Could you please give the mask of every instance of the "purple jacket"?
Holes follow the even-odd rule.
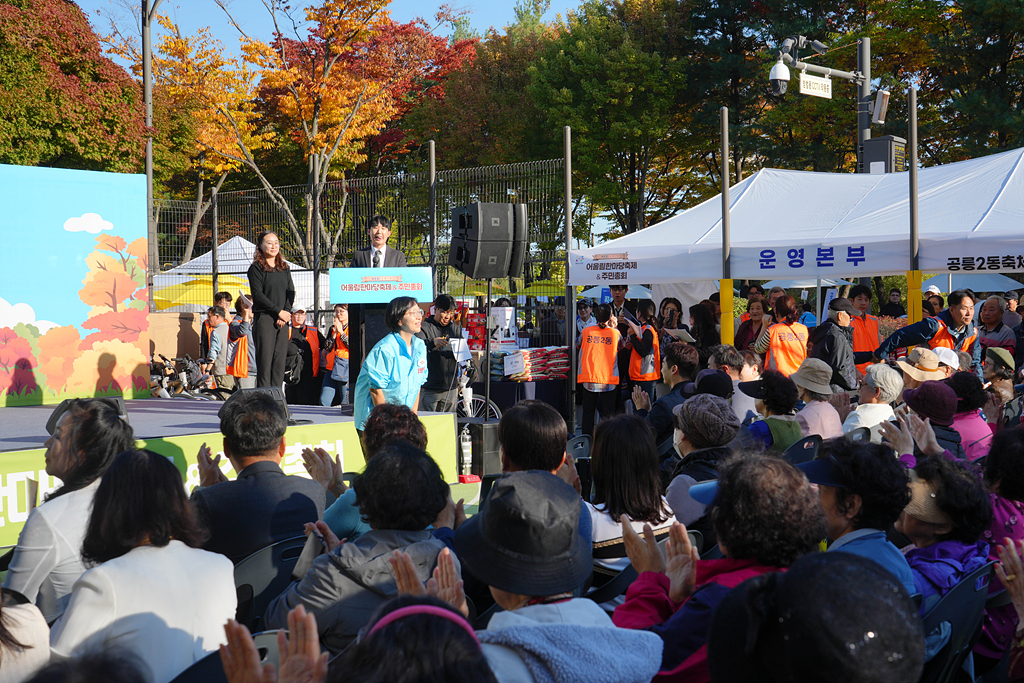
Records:
[[[926,613],[967,574],[979,568],[988,562],[989,544],[983,541],[970,544],[955,540],[946,540],[937,542],[925,548],[908,547],[905,551],[905,556],[913,574],[915,586],[918,593],[922,595],[921,612],[922,616]]]

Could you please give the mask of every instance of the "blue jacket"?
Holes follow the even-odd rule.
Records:
[[[926,343],[930,342],[940,330],[940,321],[946,325],[947,330],[954,340],[958,351],[962,350],[972,354],[972,369],[980,373],[981,361],[981,346],[976,339],[970,348],[962,348],[963,341],[976,333],[973,323],[968,322],[962,331],[957,332],[955,324],[950,313],[947,308],[935,317],[927,318],[917,323],[899,329],[882,342],[876,352],[877,357],[883,357],[897,348]]]
[[[914,577],[906,558],[894,544],[887,540],[885,532],[875,529],[860,529],[849,533],[837,540],[829,547],[829,551],[848,552],[873,560],[890,572],[907,590],[909,596],[917,593]]]
[[[398,332],[393,332],[377,343],[365,358],[355,385],[353,398],[354,414],[357,429],[362,431],[373,406],[370,396],[370,388],[382,389],[387,403],[405,405],[414,410],[418,407],[417,399],[422,386],[428,379],[425,341],[413,335],[408,346]]]

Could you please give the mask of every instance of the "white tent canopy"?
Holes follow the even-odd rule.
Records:
[[[937,275],[923,281],[923,288],[933,284],[941,290],[950,292],[961,289],[971,289],[977,293],[988,292],[1002,293],[1011,290],[1018,290],[1024,288],[1020,282],[997,273],[976,273],[972,274]],[[952,280],[952,288],[949,288],[950,282],[950,276]]]
[[[838,174],[762,169],[731,188],[731,273],[734,278],[847,278],[907,272],[910,266],[908,173],[870,174]],[[1024,148],[981,158],[919,170],[920,270],[932,273],[977,269],[983,263],[983,272],[1024,272]],[[722,278],[720,196],[646,229],[591,248],[569,252],[569,280],[574,284],[655,283]]]
[[[775,280],[765,282],[760,285],[766,291],[777,286],[786,289],[799,289],[816,288],[819,284],[823,287],[835,287],[856,284],[848,281],[839,279],[835,280],[826,278],[822,278],[820,282],[816,279]]]

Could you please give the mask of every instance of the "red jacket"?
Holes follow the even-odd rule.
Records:
[[[653,681],[685,683],[710,683],[710,678],[707,660],[707,641],[714,611],[727,593],[742,582],[759,575],[782,570],[778,568],[762,565],[751,559],[739,560],[727,558],[716,560],[702,560],[697,563],[696,590],[684,603],[674,603],[668,598],[670,581],[665,574],[650,572],[641,573],[627,591],[624,603],[616,608],[612,618],[615,625],[624,628],[649,630],[661,636],[664,642],[663,660],[661,670]]]

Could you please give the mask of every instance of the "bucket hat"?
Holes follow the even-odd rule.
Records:
[[[833,369],[825,361],[815,358],[806,358],[796,372],[792,373],[789,377],[797,386],[819,394],[829,395],[833,393],[830,384],[833,374]]]
[[[914,379],[922,382],[930,380],[936,380],[945,378],[945,374],[939,367],[939,359],[935,352],[928,348],[917,347],[910,352],[905,359],[898,360],[897,365],[910,376]]]

